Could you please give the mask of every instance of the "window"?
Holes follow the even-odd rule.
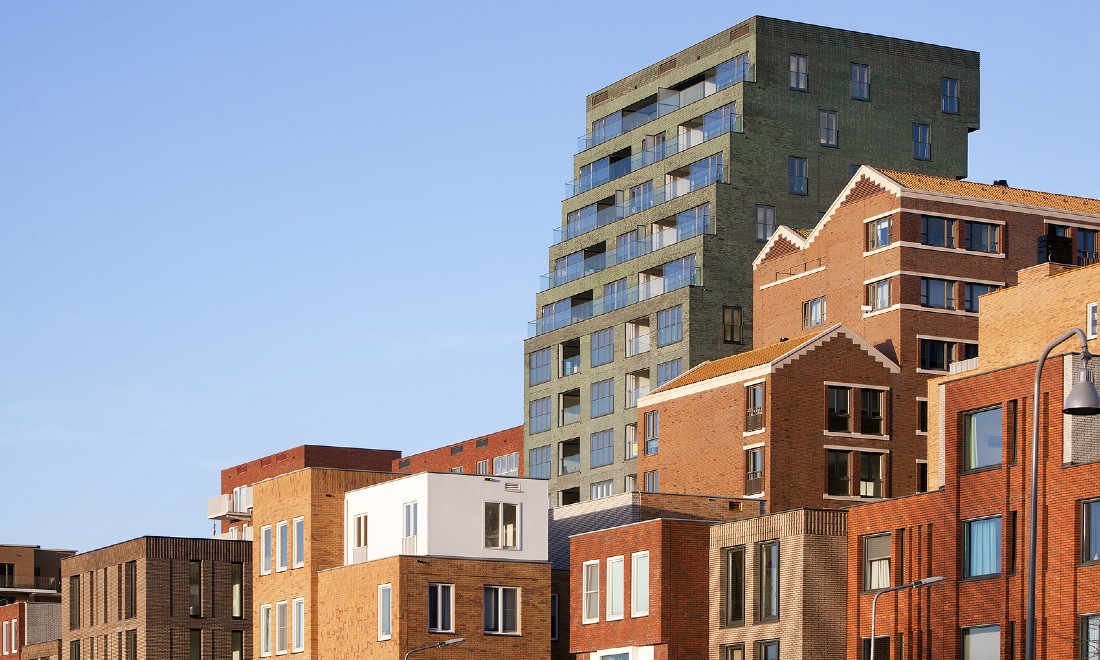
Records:
[[[769,541],[758,544],[757,549],[759,572],[759,602],[760,606],[759,621],[773,621],[779,619],[779,546],[778,541]]]
[[[883,498],[883,463],[884,455],[879,453],[864,452],[860,453],[860,497],[869,498]]]
[[[286,521],[277,523],[277,558],[276,571],[284,571],[288,569],[289,549],[288,526]]]
[[[496,634],[519,634],[520,630],[519,589],[514,587],[504,587],[486,586],[484,590],[484,632]]]
[[[1000,465],[1002,461],[1002,410],[1000,406],[993,408],[964,414],[964,470],[972,470],[990,466]]]
[[[745,622],[745,555],[744,546],[725,549],[725,590],[726,594],[725,622],[726,626],[740,625]]]
[[[884,392],[880,390],[868,389],[861,389],[861,433],[869,435],[883,435],[883,398]]]
[[[658,347],[664,346],[682,341],[682,309],[680,305],[672,308],[659,311],[657,317],[657,343]]]
[[[763,205],[758,204],[756,207],[755,221],[756,231],[756,240],[762,242],[766,242],[775,231],[775,206]]]
[[[74,575],[69,577],[69,630],[76,630],[80,628],[81,624],[81,620],[80,575]]]
[[[757,383],[745,387],[746,397],[746,415],[745,432],[751,432],[760,430],[764,428],[764,401],[765,383]]]
[[[188,654],[189,660],[201,660],[202,656],[202,629],[191,629],[189,632],[189,652]],[[283,652],[285,653],[285,648]]]
[[[189,561],[189,616],[194,617],[202,617],[202,600],[201,575],[202,561]]]
[[[837,112],[828,110],[819,110],[819,140],[821,145],[830,147],[834,147],[838,146],[838,129]]]
[[[808,185],[807,162],[806,158],[794,157],[789,157],[788,163],[789,187],[789,194],[808,195]]]
[[[890,563],[891,559],[891,535],[887,534],[865,536],[863,540],[864,557],[863,561],[864,577],[864,590],[872,591],[891,587]]]
[[[10,651],[10,623],[7,621],[2,621],[2,655],[8,655]]]
[[[979,312],[979,297],[998,289],[998,285],[975,283],[965,283],[965,310],[969,312]]]
[[[428,584],[428,631],[433,632],[453,632],[454,588],[454,584]]]
[[[827,494],[835,496],[850,496],[850,452],[842,450],[827,449]]]
[[[823,296],[803,303],[803,324],[804,328],[808,328],[824,324],[826,320],[826,298]]]
[[[127,660],[137,660],[138,655],[137,652],[137,629],[132,629],[125,632],[126,636],[125,647],[127,655]]]
[[[1081,658],[1084,660],[1100,660],[1100,615],[1094,615],[1081,618]]]
[[[757,642],[758,656],[760,660],[779,660],[779,640],[768,640]]]
[[[851,63],[851,98],[855,100],[869,101],[869,67],[865,64]]]
[[[927,245],[947,247],[955,247],[955,242],[954,233],[955,221],[951,219],[931,216],[921,216],[921,243]]]
[[[614,378],[596,382],[591,385],[591,411],[590,416],[593,418],[604,416],[614,412]]]
[[[921,338],[920,343],[920,368],[926,370],[947,371],[954,360],[954,354],[955,343],[950,341]]]
[[[599,561],[588,561],[583,563],[582,570],[582,623],[591,623],[599,621]]]
[[[874,648],[875,654],[874,656],[876,660],[890,660],[890,637],[887,635],[880,636],[876,635],[874,639]],[[869,638],[861,638],[862,660],[868,660],[871,656],[871,639]]]
[[[402,550],[402,554],[415,554],[416,550],[418,531],[418,502],[409,502],[403,504],[403,527]]]
[[[377,603],[378,623],[378,640],[381,641],[391,639],[392,633],[392,614],[391,603],[392,589],[390,584],[386,584],[378,586],[378,599]]]
[[[518,547],[518,527],[519,505],[512,503],[497,503],[487,502],[484,507],[485,513],[484,521],[485,543],[485,548],[514,549]]]
[[[721,660],[746,660],[745,655],[745,646],[742,642],[736,644],[728,645],[721,647],[723,648]]]
[[[275,604],[275,651],[276,655],[286,654],[288,649],[287,610],[287,602],[283,601]]]
[[[745,451],[745,495],[752,495],[764,492],[763,472],[764,468],[764,456],[762,447],[750,449]]]
[[[886,217],[867,223],[868,233],[868,251],[889,245],[890,239],[891,217]]]
[[[831,432],[842,432],[846,433],[851,431],[850,416],[850,396],[851,388],[842,386],[827,385],[827,430]]]
[[[966,249],[968,250],[992,253],[999,253],[999,232],[1000,226],[995,224],[972,221],[966,222]]]
[[[591,334],[591,366],[594,367],[609,363],[614,360],[614,351],[613,328],[607,328]]]
[[[1001,651],[1000,646],[1000,625],[992,625],[962,629],[962,660],[999,660]]]
[[[624,476],[624,492],[629,493],[635,492],[637,489],[636,478],[636,474],[628,474]]]
[[[679,376],[682,372],[682,357],[677,359],[662,363],[657,364],[657,386],[659,387],[671,381]]]
[[[529,385],[535,385],[548,382],[551,376],[551,353],[552,349],[549,347],[529,354]]]
[[[1001,525],[1001,516],[978,519],[964,522],[964,564],[963,569],[964,577],[974,577],[988,575],[999,574],[1001,569],[1001,548],[1002,544]]]
[[[628,288],[626,279],[624,278],[604,285],[603,309],[605,312],[614,310],[626,306],[628,302]]]
[[[72,660],[81,660],[80,640],[74,640],[70,642],[69,659]]]
[[[619,556],[607,559],[607,620],[623,619],[624,614],[624,557]]]
[[[496,476],[518,476],[519,472],[518,457],[518,452],[513,452],[505,455],[499,456],[493,458],[493,474]]]
[[[559,637],[559,607],[558,594],[552,592],[551,597],[551,641],[557,641]]]
[[[959,103],[958,90],[959,80],[945,77],[941,79],[941,112],[949,114],[959,114]]]
[[[125,605],[124,618],[133,618],[137,616],[137,565],[135,560],[124,564],[124,579]]]
[[[591,434],[591,448],[590,465],[594,468],[612,464],[614,461],[614,451],[613,447],[614,439],[614,433],[613,429],[609,429]]]
[[[793,53],[789,55],[790,77],[790,89],[800,91],[808,91],[808,61],[807,56]]]
[[[558,345],[560,362],[560,366],[559,377],[565,377],[579,373],[581,364],[580,345],[580,338],[575,338],[562,343]]]
[[[529,419],[529,433],[533,434],[548,431],[550,428],[550,397],[545,397],[530,402]]]
[[[262,604],[260,610],[260,656],[271,656],[271,604]]]
[[[637,457],[638,453],[637,432],[637,423],[626,424],[624,429],[625,435],[624,460],[628,460]]]
[[[292,651],[296,653],[304,651],[305,634],[304,636],[305,624],[304,609],[305,607],[304,598],[299,598],[292,601]]]
[[[867,285],[867,305],[874,311],[882,310],[891,306],[891,288],[889,279],[871,283]]]
[[[489,460],[483,460],[477,461],[475,468],[477,475],[489,475]],[[544,399],[547,403],[546,422],[548,428],[549,425],[549,399]]]
[[[913,139],[913,158],[917,160],[931,160],[930,149],[930,135],[931,127],[928,125],[915,123],[912,125]]]
[[[580,468],[580,438],[573,438],[568,440],[560,442],[558,446],[558,450],[560,463],[559,470],[559,474],[562,475],[578,472]]]
[[[646,616],[649,612],[650,588],[650,560],[649,551],[632,553],[631,590],[631,609],[632,617]]]
[[[614,494],[613,489],[613,479],[603,480],[604,481],[595,482],[590,485],[590,499],[594,500],[609,497]]]
[[[549,445],[546,445],[529,450],[529,455],[528,476],[534,478],[549,479],[551,470],[551,449]]]
[[[231,653],[230,660],[244,660],[243,651],[243,631],[235,630],[231,632]]]
[[[463,472],[463,466],[455,466],[457,467],[452,467],[450,471],[451,473],[462,474]]]
[[[1100,501],[1089,501],[1082,504],[1083,520],[1083,541],[1082,545],[1083,561],[1100,561]]]
[[[732,344],[740,344],[744,343],[743,336],[743,308],[739,306],[723,306],[723,343]]]
[[[928,465],[927,461],[917,461],[917,492],[928,492]]]
[[[620,263],[635,258],[639,255],[639,249],[642,245],[641,243],[642,235],[638,228],[618,236],[616,240],[615,263]],[[631,197],[634,198],[647,195],[652,199],[652,182],[647,182],[646,191],[631,189]]]
[[[645,492],[655,493],[659,491],[659,479],[657,470],[647,471],[643,474]]]
[[[947,309],[955,309],[955,304],[954,294],[955,286],[955,282],[947,280],[921,277],[921,305],[925,307]]]
[[[917,433],[928,433],[928,403],[927,399],[917,399]]]
[[[294,553],[293,568],[300,568],[304,566],[304,547],[305,543],[304,522],[304,518],[300,517],[293,520],[293,537]]]
[[[645,413],[644,417],[645,427],[645,452],[647,456],[658,453],[659,419],[659,411],[651,411]]]
[[[1082,266],[1097,263],[1100,253],[1097,252],[1097,231],[1080,228],[1076,230],[1077,238],[1077,264]]]
[[[232,618],[237,619],[243,618],[243,563],[230,563],[231,583],[231,614]]]

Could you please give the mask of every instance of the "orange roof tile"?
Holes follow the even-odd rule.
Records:
[[[791,227],[787,227],[804,238],[809,237],[813,230],[811,229],[803,229]]]
[[[906,188],[995,201],[1013,203],[1046,208],[1093,214],[1100,214],[1100,200],[1073,196],[965,181],[914,173],[882,169],[880,172]]]

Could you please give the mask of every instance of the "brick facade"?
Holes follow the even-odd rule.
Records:
[[[58,602],[60,598],[60,588],[61,560],[76,553],[71,550],[45,549],[34,545],[0,544],[0,565],[6,564],[0,578],[0,606],[13,602],[37,601]]]
[[[494,474],[494,458],[505,457],[515,452],[516,477],[526,475],[524,469],[523,426],[518,426],[428,451],[393,460],[390,469],[395,472],[413,473],[426,471],[443,472],[451,472],[458,469],[467,474]],[[479,471],[479,463],[484,461],[484,471]]]

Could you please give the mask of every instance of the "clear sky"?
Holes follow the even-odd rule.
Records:
[[[979,50],[982,54],[982,129],[971,136],[971,179],[1097,197],[1097,3],[821,2],[668,3],[516,2],[65,2],[5,0],[0,4],[0,481],[0,542],[90,549],[143,534],[210,535],[204,501],[219,491],[219,469],[302,443],[392,448],[412,453],[522,423],[522,343],[570,170],[576,138],[584,132],[584,95],[756,14]]]

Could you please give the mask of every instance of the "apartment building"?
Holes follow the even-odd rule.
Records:
[[[976,660],[1022,657],[1025,640],[1026,585],[1029,529],[1036,524],[1037,603],[1036,658],[1091,658],[1100,655],[1100,449],[1100,418],[1062,415],[1062,403],[1082,368],[1076,336],[1056,347],[1043,367],[1039,403],[1038,521],[1029,520],[1031,432],[1037,410],[1033,390],[1038,360],[1047,343],[1074,327],[1086,330],[1091,351],[1100,350],[1096,337],[1096,309],[1100,301],[1100,265],[1079,268],[1046,263],[1019,272],[1017,285],[983,296],[979,324],[980,357],[929,383],[929,399],[935,402],[929,454],[942,481],[939,491],[850,508],[848,535],[848,658],[867,658],[871,643],[871,601],[879,591],[927,577],[945,577],[945,582],[920,589],[906,589],[879,597],[875,630],[876,657],[959,657]],[[1094,361],[1087,367],[1095,374],[1100,368]]]
[[[70,557],[62,561],[61,660],[97,660],[104,657],[131,660],[210,660],[227,658],[238,660],[252,657],[250,620],[252,551],[250,542],[146,536]]]
[[[391,470],[395,472],[413,473],[422,472],[448,472],[483,475],[506,476],[519,476],[523,474],[523,426],[518,426],[503,430],[394,460]]]
[[[701,364],[639,401],[639,419],[643,429],[643,442],[637,468],[645,490],[705,493],[762,500],[770,513],[804,507],[841,508],[866,498],[880,499],[891,495],[888,466],[899,449],[892,441],[892,420],[886,409],[900,367],[844,325],[838,325],[744,353]]]
[[[37,602],[60,602],[60,592],[61,560],[76,553],[72,550],[46,549],[36,545],[0,544],[0,606],[12,603],[32,601]]]
[[[371,657],[399,659],[413,649],[452,640],[461,640],[452,646],[434,651],[436,658],[481,657],[548,658],[557,616],[552,604],[550,566],[547,560],[546,481],[519,477],[497,477],[448,473],[421,473],[348,492],[344,498],[342,565],[319,572],[317,606],[322,624],[318,640],[319,657],[330,659]]]
[[[953,177],[967,175],[967,134],[979,127],[979,55],[975,52],[755,16],[586,97],[586,134],[581,138],[546,267],[525,346],[525,445],[528,475],[550,479],[553,504],[565,505],[635,489],[637,445],[636,406],[638,398],[700,363],[737,353],[762,343],[754,335],[751,261],[778,224],[812,228],[861,163]]]
[[[59,602],[32,602],[11,603],[0,607],[0,657],[4,660],[38,660],[44,657],[59,657],[61,630],[60,626],[61,606]]]
[[[401,457],[401,451],[310,445],[302,445],[221,470],[221,494],[208,500],[208,518],[215,521],[215,535],[224,539],[252,540],[253,526],[251,521],[252,509],[252,486],[259,481],[309,467],[383,471],[389,471],[393,462]]]
[[[896,496],[928,489],[927,468],[922,448],[927,444],[929,402],[926,391],[928,379],[947,374],[954,363],[972,359],[979,354],[979,305],[987,293],[1016,282],[1017,271],[1041,261],[1084,264],[1096,261],[1096,238],[1100,225],[1100,201],[1008,187],[1004,181],[991,185],[865,166],[859,169],[817,225],[808,231],[780,226],[753,262],[757,345],[765,345],[841,322],[901,367],[901,375],[882,408],[891,425],[892,461],[887,461],[885,477]],[[854,398],[846,403],[853,411],[859,403]]]

